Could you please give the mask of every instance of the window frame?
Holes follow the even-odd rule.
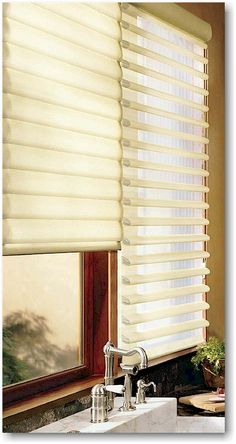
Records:
[[[56,389],[76,381],[83,381],[87,378],[93,376],[104,375],[104,360],[102,349],[107,340],[117,341],[117,252],[100,251],[102,252],[83,252],[83,327],[84,335],[83,339],[84,353],[84,361],[83,365],[45,376],[7,386],[3,388],[3,406],[7,407],[13,404]],[[102,330],[98,327],[102,324]]]

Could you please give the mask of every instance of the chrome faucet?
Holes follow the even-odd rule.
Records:
[[[105,379],[104,377],[105,386],[114,384],[114,355],[117,354],[120,356],[132,356],[137,353],[140,355],[141,362],[140,362],[139,366],[131,366],[121,365],[122,370],[126,373],[125,378],[125,384],[124,382],[125,392],[124,403],[122,409],[126,411],[136,409],[131,403],[132,388],[131,381],[131,374],[137,374],[139,369],[144,369],[148,367],[148,360],[147,355],[145,351],[142,347],[136,347],[130,350],[127,350],[116,348],[112,342],[108,341],[105,345],[103,349],[105,357]],[[108,396],[108,409],[112,410],[114,406],[114,393],[109,391]]]

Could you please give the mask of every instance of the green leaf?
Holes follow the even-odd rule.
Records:
[[[194,365],[196,369],[199,369],[201,364],[202,364],[207,361],[213,366],[213,372],[217,375],[221,372],[221,367],[220,360],[225,358],[225,347],[224,342],[215,337],[210,337],[208,341],[205,343],[198,346],[197,349],[196,356],[192,357],[191,361]]]

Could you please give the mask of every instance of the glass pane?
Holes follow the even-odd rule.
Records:
[[[83,361],[82,290],[82,255],[77,253],[67,253],[63,254],[51,254],[3,257],[3,384],[7,385],[47,375],[74,367],[82,365]]]

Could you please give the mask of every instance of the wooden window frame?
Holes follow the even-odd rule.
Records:
[[[59,388],[75,381],[84,380],[89,377],[95,376],[104,375],[104,365],[103,346],[109,340],[117,342],[117,252],[101,251],[103,252],[87,252],[83,253],[83,324],[84,338],[83,342],[84,350],[84,365],[53,374],[27,381],[17,383],[3,388],[3,406],[7,407],[19,402]]]

